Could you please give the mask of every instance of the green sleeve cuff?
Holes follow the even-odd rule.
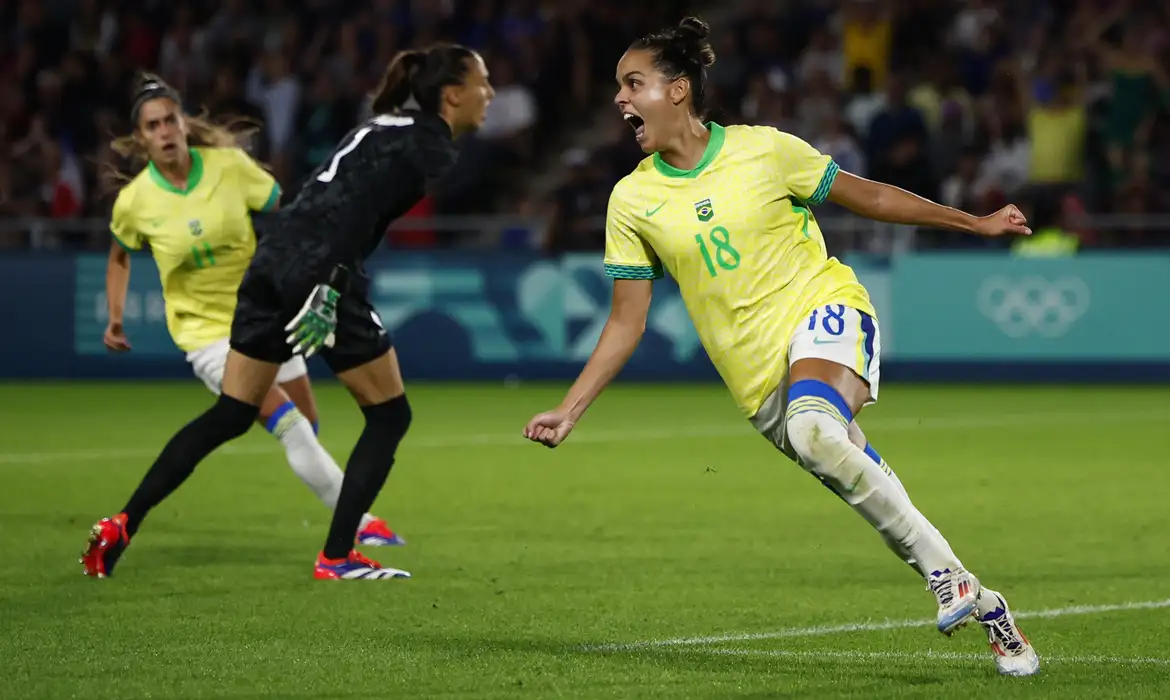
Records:
[[[274,183],[272,190],[265,204],[261,207],[260,211],[264,212],[268,212],[273,210],[279,202],[282,192],[279,183]]]
[[[134,248],[128,245],[121,239],[115,234],[111,232],[115,241],[119,244],[118,245],[128,252],[135,252],[141,249],[139,248]]]
[[[836,177],[839,171],[839,167],[834,161],[830,160],[827,166],[818,186],[811,196],[807,201],[810,205],[819,205],[826,201],[831,190]]]
[[[664,275],[661,265],[657,264],[649,266],[637,265],[620,265],[605,263],[604,267],[606,275],[614,279],[647,280],[661,279]]]

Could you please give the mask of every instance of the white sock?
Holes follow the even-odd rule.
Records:
[[[296,475],[307,485],[326,507],[332,510],[336,506],[345,474],[318,440],[310,422],[289,402],[276,411],[265,426],[284,446],[288,463]],[[362,518],[360,528],[366,527],[375,517],[367,513]]]
[[[825,482],[876,529],[892,550],[924,576],[933,571],[962,566],[946,541],[912,504],[899,480],[886,472],[863,451],[849,440],[846,421],[836,410],[822,404],[814,406],[806,402],[793,402],[786,417],[786,432],[789,443],[800,458],[801,466]]]
[[[878,466],[904,498],[913,505],[907,491],[897,475],[883,458],[879,458]],[[946,550],[950,552],[949,557],[958,561],[949,544],[938,529],[923,515],[915,509],[922,521],[923,527],[928,528]],[[911,556],[902,559],[925,578],[933,569],[924,571]],[[904,555],[897,547],[896,543],[887,540],[887,545],[899,556]],[[866,454],[872,458],[873,456],[867,447]]]

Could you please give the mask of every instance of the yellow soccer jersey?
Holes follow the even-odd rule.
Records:
[[[229,336],[239,286],[255,251],[256,241],[249,212],[273,209],[279,200],[280,188],[272,176],[240,149],[194,147],[191,151],[192,165],[186,189],[179,189],[166,180],[152,163],[120,191],[112,212],[111,231],[119,243],[128,250],[138,250],[148,244],[159,271],[166,310],[168,330],[177,346],[188,352]]]
[[[656,155],[649,157],[614,187],[607,212],[605,273],[617,279],[654,279],[662,276],[664,267],[679,284],[682,297],[705,349],[742,410],[751,417],[770,393],[779,387],[788,369],[788,345],[799,323],[805,322],[814,307],[838,302],[875,315],[867,293],[850,268],[827,255],[824,239],[810,207],[825,202],[838,171],[837,164],[802,140],[769,127],[710,125],[710,142],[698,166],[688,172],[672,167]]]

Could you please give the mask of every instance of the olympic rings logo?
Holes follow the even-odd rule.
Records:
[[[1013,338],[1022,338],[1032,334],[1047,338],[1063,337],[1089,309],[1091,294],[1085,282],[1078,277],[1061,277],[1051,282],[1040,276],[1032,275],[1015,280],[1000,276],[990,277],[983,282],[977,292],[976,307],[1006,335]]]

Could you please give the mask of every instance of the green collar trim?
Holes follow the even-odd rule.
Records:
[[[713,121],[706,124],[710,132],[710,138],[702,157],[695,167],[689,170],[683,170],[673,166],[663,160],[660,154],[656,152],[653,156],[653,163],[657,171],[666,177],[679,178],[696,178],[719,155],[725,140],[725,128]]]
[[[202,179],[204,169],[202,157],[196,149],[188,149],[191,160],[191,165],[188,176],[186,187],[182,189],[178,188],[163,175],[152,161],[148,165],[149,173],[153,182],[165,191],[184,196],[188,194],[196,188]]]

